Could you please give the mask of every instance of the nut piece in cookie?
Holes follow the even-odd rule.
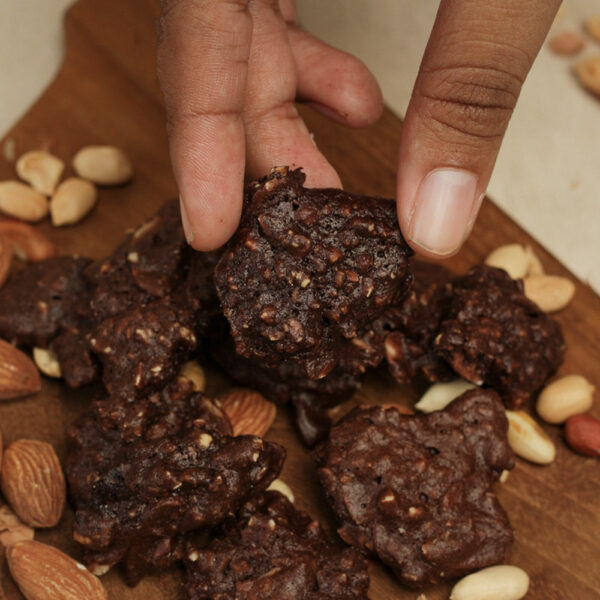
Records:
[[[218,536],[205,548],[188,547],[185,560],[187,597],[191,600],[219,600],[223,599],[248,600],[259,598],[266,600],[367,600],[369,578],[365,559],[353,548],[340,549],[328,540],[318,522],[312,520],[308,514],[298,510],[280,492],[270,491],[253,498],[239,512],[237,518],[226,521],[220,529]]]
[[[328,501],[340,524],[338,532],[347,543],[379,556],[406,585],[416,587],[458,577],[466,573],[505,560],[514,538],[507,516],[491,490],[503,471],[514,467],[514,457],[507,441],[507,422],[503,406],[496,392],[476,389],[466,392],[444,409],[426,415],[410,416],[401,414],[396,408],[356,408],[331,429],[329,439],[316,449],[315,456],[320,467],[318,473]]]
[[[501,396],[506,405],[511,408],[519,407],[529,398],[531,394],[542,386],[562,362],[565,348],[564,340],[559,325],[523,294],[522,283],[511,279],[503,270],[485,266],[477,266],[466,275],[453,280],[452,300],[434,343],[434,352],[449,363],[455,372],[467,380],[480,385],[484,384],[493,387]]]
[[[312,379],[323,378],[339,364],[346,345],[389,306],[398,303],[407,291],[411,281],[408,265],[412,252],[403,239],[397,221],[395,204],[392,200],[355,196],[336,189],[307,189],[303,187],[305,176],[299,169],[291,171],[285,167],[272,170],[271,174],[248,187],[241,225],[215,268],[215,284],[239,354],[271,367],[291,359]]]
[[[124,564],[127,582],[133,585],[148,573],[171,565],[182,557],[185,536],[191,532],[210,529],[236,512],[252,494],[263,490],[279,475],[285,454],[284,448],[254,436],[232,437],[230,423],[220,408],[208,398],[194,391],[189,381],[179,380],[160,393],[133,402],[111,399],[97,401],[68,431],[69,451],[66,464],[71,500],[75,510],[74,538],[83,546],[83,561],[94,572],[101,572],[120,562]]]

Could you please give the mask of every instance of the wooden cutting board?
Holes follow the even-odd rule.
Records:
[[[127,187],[101,190],[98,205],[91,216],[77,226],[53,230],[47,222],[39,226],[66,252],[97,257],[106,256],[121,239],[126,228],[139,224],[176,192],[169,164],[162,101],[155,74],[155,25],[159,9],[154,0],[79,0],[66,17],[67,51],[65,63],[53,84],[6,137],[15,141],[17,153],[45,146],[68,162],[81,145],[107,143],[123,146],[135,162],[136,180]],[[532,581],[528,598],[543,600],[573,599],[588,600],[600,597],[600,461],[575,455],[565,447],[561,428],[544,426],[558,448],[556,461],[546,468],[520,461],[506,483],[498,485],[498,494],[516,530],[516,543],[510,561],[528,571]],[[318,144],[337,169],[348,191],[394,196],[396,155],[401,122],[387,110],[378,124],[364,131],[350,131],[332,124],[312,112],[302,110]],[[65,452],[64,429],[101,388],[75,392],[46,379],[41,393],[29,398],[0,404],[0,426],[6,445],[21,437],[41,439],[53,443],[62,458]],[[600,388],[600,298],[587,286],[577,281],[577,293],[571,305],[557,316],[564,331],[569,350],[560,374],[581,373]],[[280,409],[276,422],[267,437],[285,445],[289,455],[282,476],[296,493],[297,506],[310,512],[333,532],[333,519],[319,491],[313,463],[294,432],[288,410]],[[448,263],[459,272],[480,261],[493,247],[510,242],[531,243],[549,273],[574,277],[489,201],[485,201],[473,234],[462,252]],[[102,578],[112,600],[182,599],[180,569],[144,579],[135,589],[125,587],[118,567]],[[373,373],[354,400],[366,403],[395,401],[411,406],[423,390],[415,386],[397,386],[383,370]],[[415,599],[419,593],[402,588],[377,561],[371,561],[371,600]],[[74,556],[79,556],[77,545],[71,540],[72,512],[68,509],[57,529],[36,532],[36,539],[58,546]],[[3,564],[1,580],[5,599],[21,598]],[[428,600],[448,598],[449,584],[425,589]],[[209,393],[228,385],[217,373],[209,371]],[[14,165],[0,158],[0,179],[14,178]],[[591,412],[600,417],[600,400]]]

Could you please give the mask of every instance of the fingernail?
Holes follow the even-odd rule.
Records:
[[[481,198],[477,193],[477,175],[466,170],[450,168],[441,168],[431,171],[422,181],[417,192],[408,229],[409,238],[415,244],[427,251],[441,256],[448,255],[456,251],[465,240],[474,222],[474,216]]]
[[[194,238],[194,232],[189,220],[185,206],[185,205],[180,194],[179,199],[180,209],[182,225],[184,232],[184,234],[188,244],[191,244]]]

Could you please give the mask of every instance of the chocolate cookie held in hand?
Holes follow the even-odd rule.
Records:
[[[318,474],[327,499],[340,525],[338,532],[347,543],[377,555],[407,585],[416,587],[458,577],[477,569],[504,561],[511,547],[513,535],[507,516],[491,490],[503,471],[514,467],[514,457],[507,441],[507,422],[503,405],[495,391],[477,389],[464,393],[444,410],[424,415],[408,416],[391,407],[356,408],[332,428],[328,441],[317,447],[315,454],[319,467]]]
[[[145,575],[171,565],[183,556],[185,536],[193,531],[206,531],[234,514],[250,496],[265,489],[280,472],[286,453],[282,447],[253,436],[232,437],[230,423],[219,407],[206,397],[193,391],[191,383],[180,379],[159,393],[131,402],[113,399],[95,401],[90,408],[68,431],[69,450],[66,465],[71,501],[75,511],[74,537],[83,547],[83,560],[93,572],[100,574],[119,562],[124,564],[127,582],[133,586]]]
[[[433,346],[435,353],[442,358],[462,377],[478,385],[492,386],[501,396],[508,408],[515,408],[524,404],[533,392],[541,387],[562,363],[565,345],[560,326],[524,295],[521,281],[512,280],[504,270],[486,266],[476,266],[467,275],[455,278],[452,284],[452,300],[442,322]]]
[[[303,187],[304,174],[284,167],[273,169],[270,175],[248,186],[241,225],[215,269],[216,287],[239,354],[260,360],[266,366],[273,366],[290,359],[296,361],[311,379],[323,378],[338,365],[348,343],[389,306],[398,303],[406,293],[411,281],[408,265],[412,252],[403,239],[397,220],[395,204],[392,200],[355,196],[336,189],[308,189]]]
[[[351,548],[340,549],[328,540],[318,522],[312,520],[308,514],[298,510],[279,492],[271,491],[255,497],[242,508],[236,518],[225,522],[216,538],[205,548],[188,547],[185,564],[187,574],[186,587],[188,600],[220,600],[224,599],[249,600],[259,598],[266,600],[368,600],[369,577],[366,562],[359,552]]]

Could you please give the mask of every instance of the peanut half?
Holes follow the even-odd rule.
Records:
[[[276,478],[270,485],[267,489],[270,491],[277,491],[281,493],[288,498],[291,503],[294,503],[295,499],[294,495],[290,487],[284,482],[280,479]]]
[[[22,155],[18,160],[16,164],[16,170],[19,177],[31,185],[31,187],[46,196],[52,195],[59,181],[64,169],[64,165],[63,161],[48,152],[42,151],[31,151]]]
[[[453,588],[449,600],[519,600],[525,596],[529,588],[529,577],[526,572],[516,566],[504,565],[497,565],[480,570],[461,579]]]
[[[188,380],[192,383],[194,390],[198,392],[204,392],[206,385],[206,379],[204,371],[201,365],[196,361],[188,361],[180,368],[179,376]]]
[[[37,229],[25,223],[13,220],[2,220],[0,223],[0,235],[9,242],[16,257],[21,260],[31,262],[35,262],[49,258],[56,255],[58,251],[55,245],[43,234]]]
[[[50,348],[46,349],[36,347],[33,350],[33,358],[36,365],[43,374],[49,377],[56,378],[61,378],[62,376],[61,368],[57,357],[54,351]]]
[[[76,173],[81,177],[99,185],[111,186],[124,184],[133,178],[133,167],[131,161],[121,149],[113,146],[88,146],[79,150],[73,159],[72,165]]]
[[[547,313],[559,311],[567,306],[573,297],[575,292],[575,286],[572,281],[564,277],[549,275],[538,275],[524,278],[524,292],[527,297],[538,305],[543,311]]]
[[[36,222],[42,220],[48,213],[48,201],[44,195],[25,184],[15,181],[5,181],[0,183],[0,211],[8,215],[21,220],[31,222]]]
[[[78,178],[75,177],[64,180],[58,188],[52,197],[49,205],[52,223],[55,226],[59,226],[75,224],[81,221],[93,208],[96,203],[97,197],[97,192],[95,186],[91,182]]]
[[[544,421],[554,424],[562,423],[574,415],[587,412],[592,406],[595,387],[586,379],[579,375],[568,375],[555,380],[544,388],[539,396],[536,408],[539,415]]]
[[[538,464],[549,464],[554,461],[556,452],[554,444],[547,435],[540,427],[526,412],[518,410],[516,411],[507,410],[506,413],[509,423],[508,434],[508,440],[509,444],[515,453],[522,458]]]
[[[502,269],[506,271],[512,279],[519,279],[524,277],[527,273],[531,261],[530,254],[525,247],[517,243],[500,246],[492,251],[484,261],[486,265]]]
[[[438,410],[442,410],[456,398],[464,392],[478,386],[463,379],[459,379],[454,381],[445,383],[437,383],[432,385],[428,389],[415,405],[415,408],[421,412],[428,413]]]

